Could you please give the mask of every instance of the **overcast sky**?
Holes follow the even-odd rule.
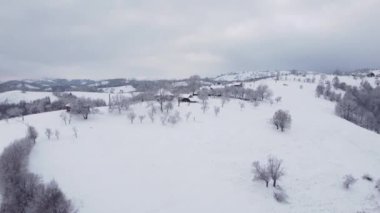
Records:
[[[212,76],[226,72],[235,72],[252,70],[297,69],[324,71],[338,69],[351,69],[363,67],[380,67],[380,0],[236,0],[232,1],[216,0],[155,0],[151,1],[135,0],[0,0],[0,80],[49,77],[82,78],[107,78],[122,77],[169,78],[186,77],[193,74]]]

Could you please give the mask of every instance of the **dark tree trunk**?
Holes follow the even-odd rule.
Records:
[[[268,189],[269,183],[269,181],[266,181],[266,186]]]
[[[275,178],[273,181],[273,187],[276,187],[276,184],[277,180]]]

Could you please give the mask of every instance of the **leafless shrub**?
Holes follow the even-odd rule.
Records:
[[[221,105],[223,108],[225,104],[229,102],[229,99],[227,95],[226,94],[222,94],[221,101]]]
[[[57,140],[59,140],[60,132],[56,129],[54,133]]]
[[[150,111],[148,114],[148,116],[152,123],[154,123],[155,119],[155,114]]]
[[[168,101],[165,105],[164,107],[166,111],[166,113],[170,113],[168,112],[173,109],[173,103],[170,101]]]
[[[364,174],[362,177],[363,180],[368,180],[366,181],[372,182],[373,181],[373,177],[368,174]]]
[[[275,190],[273,194],[274,197],[277,202],[282,203],[287,203],[288,196],[284,190],[282,189],[277,189],[279,190]]]
[[[209,108],[208,103],[207,101],[202,101],[201,105],[201,109],[204,114],[208,109]]]
[[[245,107],[245,103],[244,102],[240,102],[239,104],[240,108],[240,110],[243,110]]]
[[[78,129],[75,127],[72,128],[73,132],[75,138],[78,138]]]
[[[220,107],[215,106],[214,109],[215,116],[219,116],[218,115],[220,112]]]
[[[128,113],[127,116],[131,123],[132,125],[133,123],[133,122],[136,117],[136,113],[132,111]]]
[[[51,136],[53,133],[51,129],[49,128],[48,127],[45,131],[45,134],[50,141]]]
[[[380,191],[380,179],[376,181],[376,183],[375,187],[379,193]]]
[[[63,112],[60,114],[60,118],[64,121],[65,125],[67,125],[68,119],[68,114],[69,113]]]
[[[356,184],[357,179],[355,178],[351,175],[348,175],[344,176],[343,186],[345,189],[349,189],[355,182]]]

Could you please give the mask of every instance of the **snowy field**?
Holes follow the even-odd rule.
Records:
[[[239,101],[231,101],[224,106],[217,118],[213,112],[213,106],[220,106],[220,99],[210,100],[210,109],[203,115],[199,104],[174,106],[181,113],[182,121],[176,125],[161,125],[159,118],[153,123],[146,117],[141,125],[137,118],[132,125],[126,115],[110,114],[106,108],[101,108],[99,114],[91,115],[87,121],[75,117],[71,124],[66,126],[59,117],[60,112],[44,113],[25,117],[25,123],[35,126],[40,134],[30,160],[30,170],[35,173],[41,175],[46,182],[55,179],[66,194],[72,200],[82,213],[126,212],[143,213],[153,212],[178,213],[208,212],[221,213],[283,212],[300,213],[311,212],[315,213],[328,212],[335,213],[380,212],[380,194],[374,188],[374,183],[362,180],[361,176],[368,173],[376,179],[380,178],[380,135],[355,125],[334,115],[334,103],[314,97],[315,84],[302,84],[305,88],[299,89],[301,83],[292,81],[274,83],[273,79],[254,83],[266,83],[273,91],[275,96],[282,96],[282,102],[275,104],[264,103],[256,107],[247,102],[244,109],[240,109]],[[264,161],[271,155],[282,159],[286,174],[278,183],[289,194],[288,203],[280,204],[273,199],[273,187],[265,188],[265,183],[252,181],[251,163],[257,160]],[[5,147],[14,139],[22,137],[25,131],[25,124],[18,119],[10,119],[8,123],[0,121],[1,148]],[[278,109],[289,110],[293,120],[291,129],[283,133],[276,130],[269,121],[273,114]],[[347,174],[351,174],[359,180],[348,191],[342,188],[342,177]],[[46,128],[58,129],[61,133],[60,140],[48,140],[44,134]],[[146,103],[132,106],[138,116],[147,113]],[[78,128],[78,139],[73,136],[72,127]],[[185,116],[188,111],[193,113],[187,122]]]

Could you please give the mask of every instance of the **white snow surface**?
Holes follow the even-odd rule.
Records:
[[[213,112],[213,107],[221,105],[219,99],[210,99],[210,108],[206,114],[202,113],[199,104],[182,104],[174,109],[181,112],[182,120],[179,124],[162,126],[157,115],[155,124],[146,118],[141,125],[137,119],[132,125],[125,114],[109,114],[107,108],[101,108],[99,114],[91,114],[88,120],[84,121],[80,117],[74,118],[71,124],[66,126],[59,117],[60,111],[26,116],[24,124],[18,119],[12,119],[8,122],[0,121],[1,148],[5,147],[13,140],[23,136],[26,123],[34,126],[39,130],[40,135],[30,157],[30,170],[39,175],[46,181],[56,180],[64,192],[74,203],[81,213],[128,212],[140,213],[144,212],[187,213],[201,212],[226,213],[236,212],[243,213],[260,212],[319,213],[323,212],[342,213],[363,211],[368,212],[379,212],[380,193],[374,189],[374,183],[362,180],[361,176],[367,172],[376,179],[380,178],[380,135],[355,125],[334,115],[334,103],[314,97],[315,84],[304,84],[303,90],[299,89],[300,82],[287,81],[288,86],[284,86],[282,80],[276,83],[270,79],[254,83],[252,87],[264,83],[268,84],[276,96],[282,96],[282,102],[275,104],[264,103],[256,107],[246,102],[246,109],[240,110],[239,101],[232,101],[226,104],[217,118]],[[266,188],[264,183],[252,181],[251,163],[256,160],[265,161],[270,154],[282,159],[286,175],[278,182],[289,196],[288,203],[280,204],[273,199],[273,187]],[[293,121],[291,129],[283,133],[275,130],[269,121],[273,114],[278,109],[290,110]],[[351,174],[359,180],[348,191],[342,188],[342,177],[347,174]],[[45,128],[58,129],[61,133],[61,140],[49,140],[43,135]],[[147,113],[146,103],[133,106],[134,111],[139,115]],[[74,126],[78,129],[78,139],[74,138],[72,130]],[[187,122],[184,116],[189,110],[193,114]]]
[[[24,93],[22,91],[18,90],[13,90],[15,91],[9,91],[0,93],[0,104],[1,102],[14,103],[18,103],[21,101],[30,102],[35,100],[40,99],[47,97],[49,97],[51,101],[57,100],[57,97],[52,94],[54,93],[48,92],[36,92],[28,91]]]

